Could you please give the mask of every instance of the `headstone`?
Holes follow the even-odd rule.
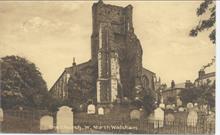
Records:
[[[212,111],[211,114],[209,111],[209,114],[207,118],[207,122],[210,123],[215,123],[215,115]]]
[[[95,105],[91,104],[89,106],[88,104],[87,110],[87,114],[95,114]]]
[[[40,122],[40,130],[49,130],[53,129],[53,117],[48,115],[44,115],[46,116],[41,117]]]
[[[133,119],[139,120],[141,116],[140,111],[138,110],[133,110],[130,112],[130,116],[131,120],[135,120]]]
[[[174,110],[173,109],[172,105],[166,105],[166,110],[170,109]]]
[[[182,106],[182,101],[179,97],[177,100],[177,107]]]
[[[3,122],[4,118],[3,114],[4,116],[3,111],[3,110],[4,109],[0,108],[0,122]]]
[[[193,108],[193,104],[191,103],[187,103],[187,109],[192,109]]]
[[[104,108],[100,107],[99,109],[98,107],[98,114],[100,115],[104,115]]]
[[[67,106],[64,106],[60,107],[58,112],[57,113],[57,133],[73,133],[73,115],[72,108],[71,108]]]
[[[160,108],[165,109],[165,104],[163,103],[162,102],[159,106]]]
[[[184,112],[185,109],[183,107],[179,107],[178,110],[180,112]]]
[[[23,111],[23,107],[21,106],[19,106],[19,110],[22,111]]]
[[[156,108],[154,111],[154,128],[158,128],[163,127],[164,123],[164,111],[160,108]]]
[[[174,104],[172,104],[172,108],[175,109],[176,105]]]
[[[194,106],[198,106],[198,103],[194,103]]]
[[[190,112],[189,110],[189,113],[187,117],[187,126],[190,126],[195,127],[197,125],[198,115],[196,111],[195,110],[191,110]]]
[[[167,113],[169,114],[165,115],[165,121],[166,125],[172,125],[175,119],[174,115],[171,113]]]

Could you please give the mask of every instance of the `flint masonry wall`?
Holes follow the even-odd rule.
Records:
[[[120,69],[120,76],[122,85],[122,89],[119,96],[132,98],[132,91],[135,86],[141,83],[142,65],[142,49],[139,41],[134,33],[132,19],[132,10],[133,6],[129,5],[125,8],[117,6],[105,4],[103,2],[99,2],[94,4],[92,9],[93,17],[93,30],[91,38],[91,55],[93,61],[97,61],[98,52],[99,46],[99,30],[101,25],[105,25],[108,28],[109,34],[110,49],[118,53]]]

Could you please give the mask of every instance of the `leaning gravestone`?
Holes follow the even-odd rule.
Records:
[[[198,117],[198,113],[194,110],[190,110],[192,111],[189,111],[189,113],[187,117],[187,126],[190,126],[195,127],[197,124]]]
[[[100,115],[104,115],[104,108],[100,107],[99,109],[98,107],[98,114]]]
[[[154,128],[158,128],[163,127],[164,123],[164,111],[160,108],[158,106],[158,108],[154,110]]]
[[[132,120],[137,119],[135,120],[140,120],[141,114],[139,110],[132,110],[130,113],[130,119]]]
[[[60,107],[58,112],[57,113],[57,133],[73,133],[73,125],[74,127],[73,123],[74,125],[73,119],[73,115],[72,108],[71,108],[67,106],[63,106],[61,107]]]
[[[95,105],[91,104],[89,104],[87,108],[87,114],[95,114]]]
[[[40,130],[49,130],[53,129],[53,117],[48,115],[44,115],[46,116],[41,117],[40,122]]]
[[[168,113],[165,117],[165,121],[166,125],[172,125],[175,119],[174,115],[172,113]]]
[[[3,110],[4,109],[0,108],[0,122],[3,122],[4,118],[3,114],[4,116],[3,111]]]

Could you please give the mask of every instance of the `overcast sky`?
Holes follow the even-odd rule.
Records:
[[[43,77],[46,81],[49,89],[55,81],[56,81],[63,71],[65,67],[71,66],[73,56],[78,64],[86,61],[90,59],[90,39],[92,28],[92,14],[91,12],[92,2],[75,2],[71,1],[53,2],[0,2],[0,56],[13,55],[18,55],[26,58],[35,63],[43,75]],[[170,85],[171,80],[175,80],[176,84],[189,80],[193,81],[196,79],[198,70],[204,65],[210,62],[215,55],[215,48],[208,39],[208,32],[201,33],[198,37],[194,38],[188,36],[190,29],[197,24],[199,20],[196,16],[196,9],[199,5],[201,1],[161,2],[115,2],[105,1],[107,3],[124,6],[129,4],[133,5],[133,16],[134,30],[142,45],[143,51],[143,66],[148,69],[156,73],[156,75],[161,77],[161,81]]]

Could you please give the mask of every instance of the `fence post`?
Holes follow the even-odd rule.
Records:
[[[159,124],[160,121],[158,119],[158,124],[157,129],[158,127],[157,132],[158,134],[159,132],[159,128],[160,124],[159,126],[160,122]]]

